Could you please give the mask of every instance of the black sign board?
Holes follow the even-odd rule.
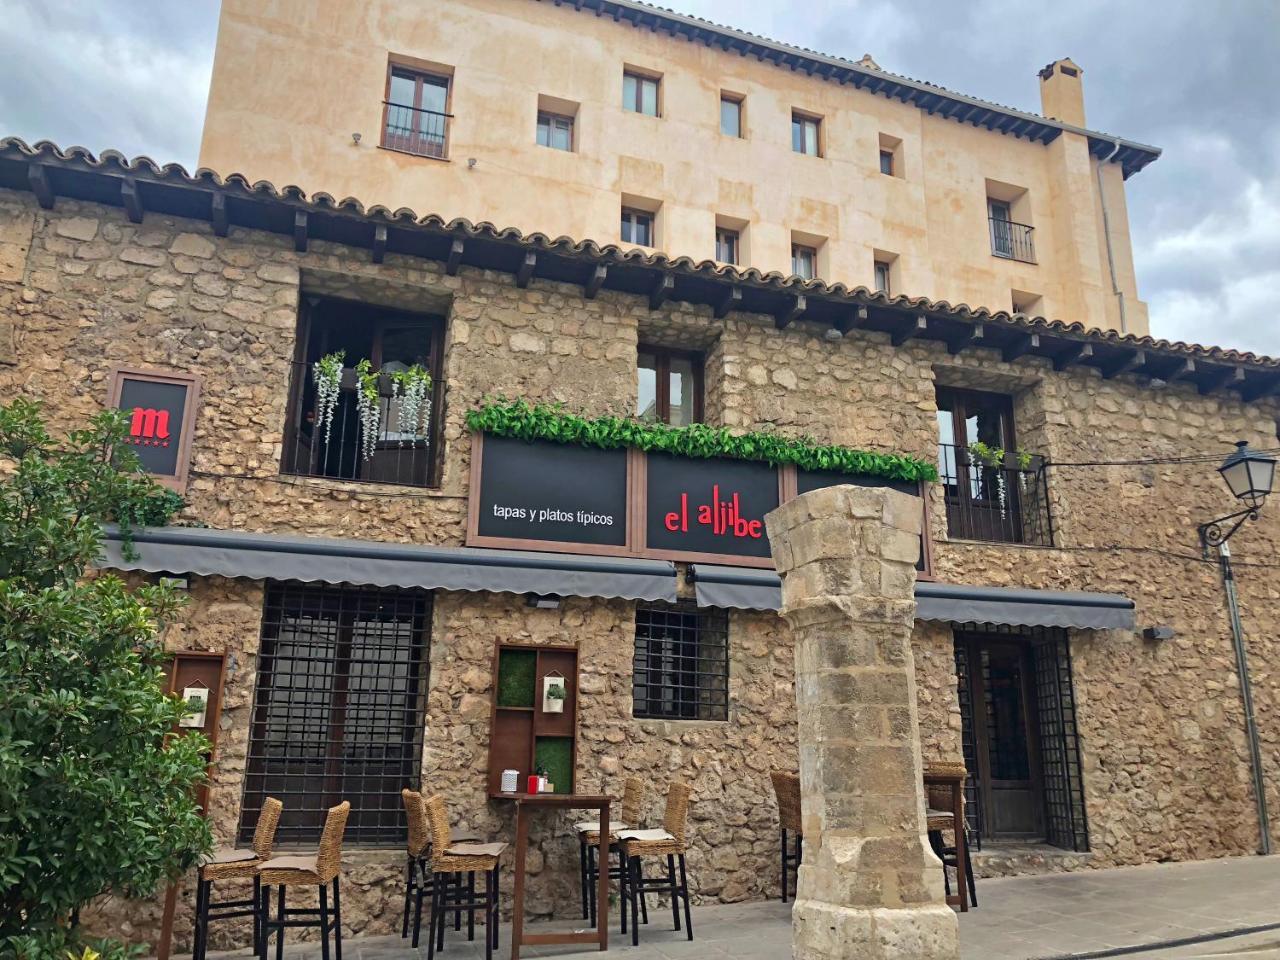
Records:
[[[177,478],[182,472],[183,430],[187,428],[187,406],[189,402],[189,384],[131,377],[126,375],[120,380],[118,406],[129,418],[127,441],[138,456],[144,469],[149,473],[162,477]]]
[[[767,464],[729,459],[684,459],[662,454],[651,454],[647,456],[646,549],[702,554],[767,558],[771,556],[763,517],[779,505],[779,480],[777,468]]]
[[[476,530],[481,537],[623,547],[627,541],[627,452],[488,436],[483,441]]]

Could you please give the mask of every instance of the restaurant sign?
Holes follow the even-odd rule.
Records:
[[[798,471],[793,467],[727,458],[691,458],[627,449],[613,450],[475,434],[467,544],[475,546],[585,553],[721,563],[771,568],[773,564],[763,517],[797,493],[841,483],[894,487],[918,495],[919,485],[825,471]]]
[[[127,442],[137,455],[143,469],[165,485],[181,490],[186,484],[195,410],[198,399],[198,379],[192,375],[119,368],[112,373],[110,405],[125,412],[127,419]]]

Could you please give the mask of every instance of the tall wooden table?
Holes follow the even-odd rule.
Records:
[[[961,912],[968,912],[967,861],[967,841],[963,803],[964,773],[956,771],[956,773],[926,772],[923,779],[926,786],[934,785],[947,787],[950,792],[952,820],[956,846],[956,866],[957,894],[947,897],[948,905],[959,907]]]
[[[600,951],[608,950],[609,829],[611,797],[601,795],[559,794],[500,793],[494,795],[495,799],[514,801],[516,808],[516,822],[514,900],[511,939],[511,959],[519,960],[521,945],[597,943]],[[599,843],[598,858],[599,870],[597,900],[597,928],[593,931],[526,934],[524,930],[524,910],[527,848],[530,816],[533,811],[542,809],[561,810],[591,809],[599,811]]]

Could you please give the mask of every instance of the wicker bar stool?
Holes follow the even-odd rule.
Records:
[[[452,843],[447,812],[443,797],[437,794],[424,802],[431,836],[432,908],[428,945],[428,960],[433,960],[435,951],[444,949],[445,915],[452,910],[458,920],[465,911],[468,921],[468,940],[474,940],[475,912],[482,909],[485,921],[485,958],[491,960],[493,951],[498,945],[498,890],[500,858],[507,847],[507,843]],[[485,890],[482,898],[475,891],[475,873],[484,873]],[[469,878],[465,885],[455,875],[465,875]],[[417,928],[412,945],[417,946]]]
[[[227,849],[217,851],[198,868],[193,946],[193,960],[203,960],[207,949],[208,926],[211,921],[253,916],[253,945],[256,952],[261,934],[260,899],[261,888],[257,868],[270,857],[283,804],[275,798],[266,798],[257,819],[251,849]],[[252,880],[254,888],[250,899],[212,901],[212,885],[216,880]]]
[[[599,839],[599,819],[575,824],[574,828],[580,843],[580,867],[583,913],[583,919],[589,919],[591,925],[595,927],[597,885],[599,867],[596,861]],[[645,782],[638,778],[628,778],[624,783],[620,820],[610,821],[610,853],[617,851],[619,856],[618,864],[609,868],[609,879],[621,879],[622,864],[621,853],[616,842],[616,835],[620,830],[640,828],[645,791]],[[647,924],[647,906],[642,896],[641,909]]]
[[[339,881],[342,842],[351,805],[348,800],[328,810],[318,849],[315,854],[276,857],[260,865],[258,871],[262,887],[262,933],[257,952],[261,960],[266,960],[270,934],[276,932],[276,960],[282,960],[286,927],[318,926],[321,931],[321,960],[329,960],[329,933],[334,932],[334,960],[342,959],[340,886]],[[292,886],[313,886],[317,888],[319,908],[287,908],[286,903],[286,889]],[[278,887],[277,917],[273,920],[270,915],[270,889],[273,885]],[[332,907],[329,902],[330,884],[332,888]]]
[[[771,778],[778,806],[781,835],[781,902],[788,902],[788,872],[795,868],[798,883],[798,868],[802,860],[803,841],[800,782],[798,775],[780,771],[773,771]],[[788,846],[789,833],[793,834],[793,845],[790,850]]]
[[[961,848],[963,852],[966,880],[970,904],[977,908],[976,883],[971,863],[967,821],[964,828],[964,838],[955,838],[955,844],[951,846],[945,845],[944,832],[955,832],[954,816],[951,810],[951,788],[941,784],[926,784],[926,818],[927,836],[932,849],[942,862],[944,869],[944,886],[947,897],[951,895],[950,870],[957,869]],[[962,783],[967,776],[964,764],[944,761],[933,761],[925,764],[926,775],[951,777]]]
[[[401,937],[409,936],[411,908],[413,912],[414,945],[418,943],[423,901],[432,895],[433,883],[430,867],[430,858],[432,847],[431,835],[423,798],[420,792],[405,788],[402,793],[408,827],[407,846],[406,880]],[[479,842],[479,834],[461,829],[451,829],[451,843]],[[455,928],[460,929],[460,914]],[[452,880],[461,880],[457,875]]]
[[[691,789],[686,783],[673,782],[668,789],[663,828],[650,830],[622,830],[617,835],[625,868],[621,878],[621,930],[627,933],[627,914],[630,907],[632,943],[638,945],[639,916],[637,899],[647,892],[670,893],[675,931],[680,931],[680,905],[682,900],[688,940],[693,940],[686,866],[686,835],[688,808]],[[665,855],[667,868],[665,878],[644,878],[641,858]],[[676,858],[679,862],[679,880],[676,875]]]

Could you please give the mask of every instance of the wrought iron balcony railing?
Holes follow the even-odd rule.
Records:
[[[1052,521],[1048,498],[1045,460],[1033,455],[1027,460],[1010,453],[1002,463],[992,464],[981,461],[966,448],[945,444],[939,444],[939,471],[945,494],[949,536],[958,539],[1051,546],[1053,542]]]
[[[991,247],[993,255],[1030,263],[1036,263],[1032,226],[996,217],[989,217]]]
[[[385,118],[382,142],[384,147],[421,156],[444,158],[446,153],[449,120],[452,115],[384,101]]]
[[[416,425],[401,424],[404,400],[395,396],[389,377],[382,377],[380,383],[380,408],[378,435],[368,456],[363,448],[355,375],[352,369],[344,370],[330,426],[323,430],[316,424],[316,393],[310,367],[294,363],[295,381],[300,375],[305,379],[301,385],[295,382],[290,422],[286,426],[281,470],[283,474],[402,485],[427,486],[435,482],[435,445],[433,441],[438,421],[432,408],[427,414],[425,432],[419,432]]]

